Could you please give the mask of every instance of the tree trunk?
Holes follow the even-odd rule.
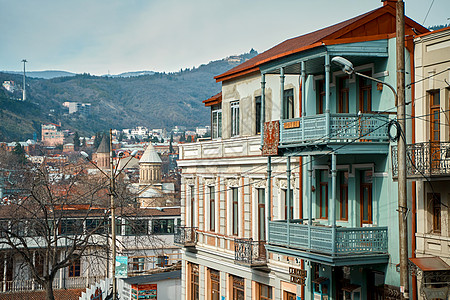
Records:
[[[45,284],[46,296],[46,300],[55,300],[54,296],[52,282],[53,284],[53,279],[49,279]]]

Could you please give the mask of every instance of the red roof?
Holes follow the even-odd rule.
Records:
[[[425,272],[428,271],[450,271],[450,266],[445,263],[441,258],[437,257],[424,257],[420,258],[409,258],[409,260],[415,264],[418,268]]]
[[[346,43],[370,40],[384,39],[388,38],[390,34],[395,34],[395,9],[392,2],[388,1],[382,7],[334,25],[297,37],[289,39],[252,58],[224,73],[215,77],[216,81],[218,82],[259,71],[259,66],[267,62],[296,53],[320,46],[329,44]],[[430,31],[409,18],[405,17],[405,34],[414,34],[413,29],[420,34]]]
[[[443,31],[449,30],[450,29],[450,25],[449,27],[445,27],[440,29],[428,32],[417,36],[417,37],[421,37],[436,33]]]
[[[205,106],[210,106],[221,103],[222,101],[222,92],[219,93],[215,95],[210,98],[203,101],[201,102],[205,103]]]

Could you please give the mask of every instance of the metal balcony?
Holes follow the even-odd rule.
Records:
[[[423,142],[421,143],[409,144],[406,148],[406,152],[407,156],[406,160],[407,170],[407,178],[412,179],[419,179],[426,180],[427,177],[437,177],[450,176],[450,142]],[[398,177],[398,164],[397,155],[398,151],[397,146],[392,146],[392,167],[394,180]]]
[[[280,121],[280,145],[285,146],[295,144],[316,144],[332,142],[346,142],[356,140],[367,142],[388,142],[387,124],[389,120],[386,115],[376,114],[330,114],[329,125],[329,130],[327,130],[327,114],[321,114],[313,116],[308,116],[303,118],[285,119]]]
[[[255,241],[251,239],[246,239],[243,238],[234,240],[235,250],[235,262],[253,267],[256,266],[266,266],[266,256],[265,241]]]
[[[197,236],[196,227],[177,226],[175,229],[174,239],[174,243],[179,245],[183,247],[195,247],[197,243]]]
[[[387,262],[388,256],[388,231],[387,227],[359,227],[355,228],[333,227],[327,226],[292,223],[284,221],[269,221],[269,239],[267,248],[272,252],[277,252],[281,254],[286,254],[297,255],[302,258],[306,258],[337,265],[344,263],[350,264],[373,263],[378,263]]]

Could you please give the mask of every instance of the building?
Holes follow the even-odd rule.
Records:
[[[8,81],[4,81],[2,85],[8,92],[13,93],[18,89],[17,86],[16,86],[14,81],[10,80]]]
[[[64,102],[63,105],[64,106],[68,108],[69,112],[69,114],[77,113],[77,112],[81,114],[89,114],[91,110],[91,103],[70,102],[69,102]]]
[[[450,108],[450,91],[448,83],[450,79],[450,27],[420,35],[414,39],[415,63],[414,75],[415,83],[412,88],[415,93],[413,104],[414,109],[411,128],[415,128],[415,134],[412,141],[407,147],[407,178],[413,182],[413,188],[411,197],[416,205],[411,210],[417,215],[414,220],[415,236],[411,242],[412,254],[410,260],[410,267],[416,276],[420,299],[448,299],[450,286],[450,241],[449,212],[450,197],[448,186],[450,175],[450,138],[450,124],[448,112]],[[397,167],[395,163],[393,167],[395,172]]]
[[[182,225],[177,231],[176,240],[183,248],[182,299],[309,299],[396,299],[400,297],[400,276],[395,267],[399,262],[398,239],[397,184],[392,179],[390,150],[393,145],[387,133],[387,128],[396,111],[395,98],[390,90],[363,77],[345,74],[338,65],[330,64],[333,57],[342,56],[353,62],[357,71],[395,86],[396,79],[395,1],[385,1],[382,7],[329,27],[285,41],[228,71],[214,78],[222,84],[222,92],[203,102],[211,109],[211,140],[181,145],[178,164],[182,171]],[[407,17],[405,33],[410,37],[429,31]],[[409,38],[405,52],[408,62],[406,71],[410,74],[413,61],[412,39]]]
[[[42,142],[44,146],[50,146],[63,145],[64,141],[64,134],[61,130],[61,126],[56,124],[50,123],[46,124],[42,124],[41,129]]]

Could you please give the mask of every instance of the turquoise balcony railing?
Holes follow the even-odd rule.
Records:
[[[269,221],[269,239],[268,243],[272,245],[292,248],[334,256],[355,254],[356,255],[365,254],[388,253],[388,236],[387,227],[375,227],[351,228],[337,227],[334,232],[335,236],[333,238],[333,229],[332,227],[292,223],[288,223],[285,220],[281,221]]]
[[[329,133],[327,133],[327,118],[326,114],[319,114],[321,115],[309,116],[303,118],[298,118],[281,120],[280,129],[280,144],[283,145],[305,143],[339,142],[346,142],[350,140],[371,141],[379,141],[384,142],[388,141],[388,135],[387,128],[389,119],[386,115],[376,114],[330,114],[330,124]]]

